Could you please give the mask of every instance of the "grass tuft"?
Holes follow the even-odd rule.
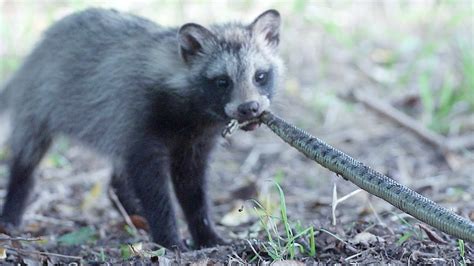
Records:
[[[464,241],[462,239],[458,239],[458,244],[459,254],[462,260],[461,262],[460,260],[460,264],[463,265],[467,265],[466,263],[465,254],[465,250]]]
[[[253,200],[255,206],[254,208],[260,220],[261,227],[265,233],[266,238],[266,242],[262,244],[264,252],[274,261],[289,259],[295,259],[297,255],[313,257],[316,255],[315,232],[313,226],[305,228],[298,222],[292,221],[288,218],[284,191],[279,184],[275,182],[279,198],[279,216],[276,216],[256,200]],[[263,257],[261,255],[256,253],[254,259]]]

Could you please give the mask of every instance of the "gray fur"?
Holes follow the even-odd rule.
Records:
[[[162,28],[150,21],[131,15],[110,10],[88,9],[88,10],[68,16],[48,30],[32,53],[10,81],[12,117],[15,124],[13,136],[17,133],[27,131],[21,125],[40,127],[50,134],[62,133],[81,140],[104,154],[121,156],[126,150],[132,134],[137,130],[142,130],[144,126],[136,117],[140,115],[140,110],[123,107],[128,106],[140,106],[147,93],[146,88],[162,84],[184,100],[188,95],[189,81],[202,74],[209,78],[226,73],[233,78],[238,87],[233,90],[237,93],[251,88],[251,73],[257,68],[275,67],[277,73],[276,78],[281,76],[282,64],[279,58],[272,49],[268,49],[252,36],[245,26],[238,24],[213,25],[210,29],[220,42],[235,43],[242,43],[246,46],[235,55],[231,49],[214,44],[209,45],[206,51],[211,59],[197,61],[190,67],[179,58],[176,40],[177,28]],[[104,76],[103,71],[112,72]],[[103,139],[96,136],[108,136]]]
[[[23,64],[6,85],[8,96],[0,95],[1,110],[8,98],[13,130],[10,141],[12,155],[10,187],[3,215],[16,216],[2,218],[17,224],[26,201],[19,193],[27,194],[32,181],[29,177],[55,137],[60,134],[77,139],[109,158],[114,164],[114,184],[123,191],[129,186],[134,186],[142,204],[156,208],[155,202],[164,202],[159,212],[143,208],[147,219],[156,219],[157,212],[173,216],[172,210],[168,205],[168,192],[158,187],[149,188],[148,184],[153,182],[134,163],[152,174],[159,173],[159,186],[166,182],[170,165],[177,167],[174,161],[183,161],[191,176],[199,172],[194,181],[182,181],[188,174],[175,169],[179,182],[191,182],[184,185],[174,184],[184,190],[193,190],[194,182],[199,189],[195,192],[202,200],[199,213],[193,213],[195,208],[186,196],[178,196],[189,213],[189,220],[208,221],[205,205],[204,181],[207,158],[218,128],[237,115],[236,110],[239,105],[249,101],[258,101],[262,110],[267,108],[282,74],[282,64],[277,54],[277,47],[280,21],[277,11],[267,11],[248,26],[239,23],[212,25],[207,29],[197,24],[186,24],[180,28],[165,28],[143,18],[111,10],[88,9],[64,18],[49,28]],[[167,246],[178,245],[171,220],[161,222],[165,229],[152,225],[153,238]],[[199,245],[216,244],[218,238],[212,230],[212,224],[196,224],[193,235]],[[218,91],[214,86],[214,79],[225,74],[234,82],[230,91]],[[271,83],[258,87],[253,80],[257,70],[271,71]],[[195,150],[200,151],[187,157],[180,154]],[[130,179],[122,182],[121,177]]]
[[[0,90],[0,113],[5,111],[8,107],[9,100],[8,97],[8,92],[7,87],[6,87],[2,89],[4,90]]]

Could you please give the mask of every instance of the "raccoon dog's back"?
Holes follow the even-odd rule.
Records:
[[[176,48],[171,41],[175,36],[176,30],[162,28],[148,20],[128,14],[124,14],[111,10],[90,9],[71,15],[56,23],[45,33],[42,39],[6,86],[11,94],[12,121],[16,127],[28,126],[28,129],[18,129],[18,131],[31,131],[31,127],[41,127],[41,131],[51,135],[61,133],[73,136],[107,154],[117,154],[126,148],[129,137],[143,129],[145,120],[136,118],[145,116],[150,111],[147,94],[152,86],[164,82],[163,78],[168,73],[161,68]],[[174,64],[168,64],[167,68],[172,68]],[[164,84],[161,89],[166,89]]]

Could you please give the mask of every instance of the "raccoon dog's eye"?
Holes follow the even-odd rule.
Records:
[[[224,77],[220,77],[216,78],[215,83],[217,87],[217,88],[222,89],[226,89],[231,86],[231,81],[229,77],[223,76]]]
[[[255,81],[258,85],[262,86],[266,84],[268,80],[268,72],[260,71],[259,71],[255,73],[255,78],[254,76]]]

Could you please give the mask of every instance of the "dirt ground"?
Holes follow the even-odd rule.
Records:
[[[233,245],[183,253],[165,250],[150,242],[141,218],[124,216],[114,208],[108,192],[109,163],[72,139],[59,138],[36,172],[37,184],[21,228],[0,235],[0,262],[47,263],[79,262],[92,264],[133,262],[214,264],[219,263],[291,264],[332,263],[380,263],[389,264],[426,263],[440,265],[474,264],[474,243],[464,243],[416,220],[380,199],[365,192],[353,193],[357,187],[311,161],[283,142],[268,129],[263,126],[254,132],[237,132],[229,138],[221,139],[210,166],[209,187],[218,231],[231,241]],[[463,54],[464,49],[474,51],[473,41],[464,33],[474,34],[472,2],[437,6],[436,2],[426,1],[423,5],[399,6],[388,4],[331,4],[317,5],[306,2],[302,11],[296,5],[280,4],[279,8],[285,20],[282,37],[282,53],[288,72],[272,108],[275,113],[377,170],[461,215],[474,221],[474,147],[467,145],[445,153],[429,141],[358,100],[349,100],[346,96],[351,90],[366,95],[386,106],[392,106],[406,114],[427,132],[437,132],[446,143],[474,132],[474,113],[472,107],[473,88],[454,102],[447,118],[437,119],[437,92],[449,82],[458,94],[466,80],[472,79],[472,75],[462,69],[461,60],[474,60],[471,54]],[[0,150],[0,199],[6,194],[8,150],[4,144]],[[305,233],[288,246],[288,232],[281,217],[282,209],[286,212],[291,235],[295,235],[310,227],[315,234]],[[434,98],[432,110],[427,107],[424,86],[426,80]],[[178,208],[180,231],[190,246],[190,237]],[[3,123],[0,127],[0,139],[5,139],[7,126]],[[249,10],[254,14],[266,8],[255,4]],[[333,208],[335,191],[338,199],[349,196]],[[310,253],[312,234],[314,238],[315,253]],[[280,196],[276,183],[283,189],[284,199]],[[124,217],[129,218],[137,230],[128,224]],[[460,16],[454,23],[453,14]]]

